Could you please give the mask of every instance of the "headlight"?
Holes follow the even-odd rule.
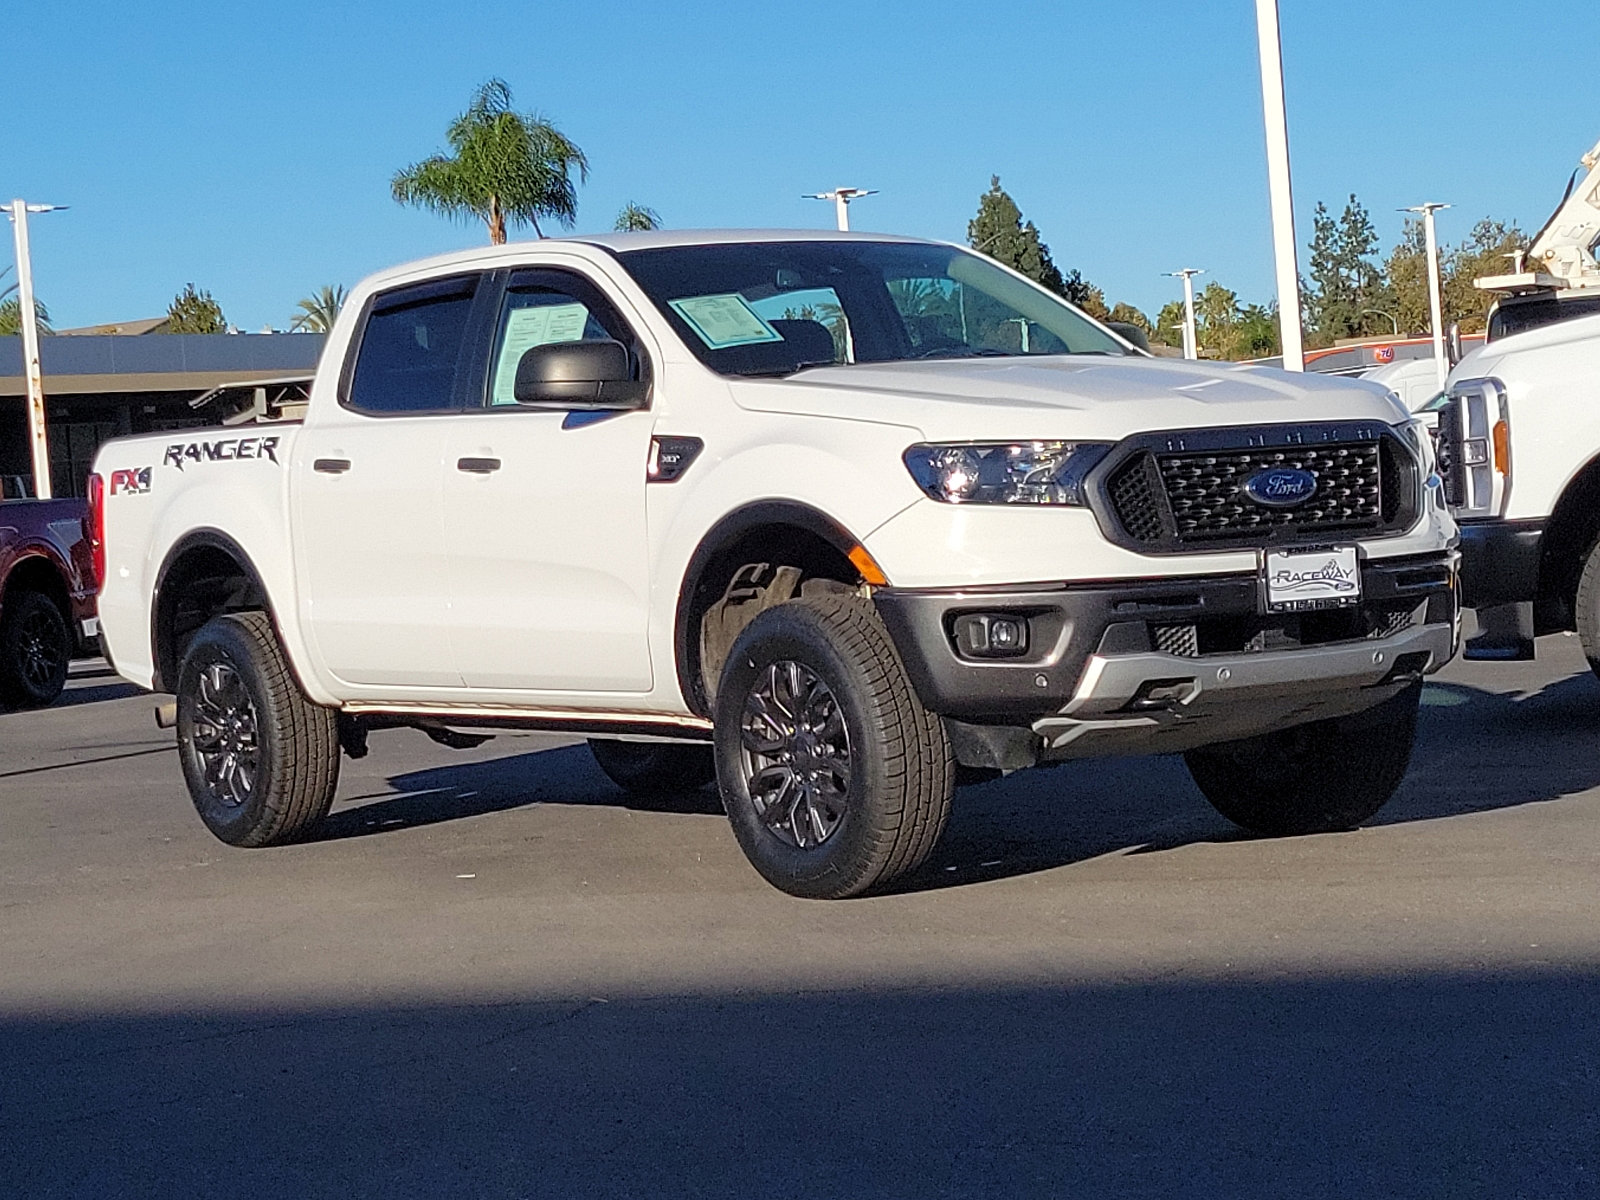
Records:
[[[948,503],[1084,505],[1083,479],[1111,448],[1110,443],[1080,443],[1057,441],[919,445],[907,449],[903,460],[914,479],[931,498]]]

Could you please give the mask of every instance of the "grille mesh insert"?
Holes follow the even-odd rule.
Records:
[[[1117,468],[1105,485],[1110,506],[1129,537],[1137,543],[1187,545],[1229,542],[1253,544],[1284,539],[1304,540],[1322,535],[1383,530],[1394,516],[1396,496],[1385,497],[1386,466],[1380,442],[1376,439],[1309,446],[1254,447],[1200,452],[1141,452]],[[1245,490],[1246,482],[1261,472],[1274,468],[1304,470],[1317,477],[1316,492],[1299,505],[1277,508],[1257,503]]]

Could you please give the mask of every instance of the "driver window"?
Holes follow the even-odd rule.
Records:
[[[517,368],[523,353],[536,346],[575,341],[616,340],[628,348],[637,374],[641,365],[636,340],[614,311],[581,280],[570,279],[555,271],[541,271],[514,277],[505,294],[499,318],[488,391],[489,407],[515,405],[514,386]]]

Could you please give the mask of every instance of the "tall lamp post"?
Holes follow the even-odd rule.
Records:
[[[1431,202],[1401,210],[1421,214],[1424,226],[1428,273],[1431,327],[1438,381],[1442,390],[1450,367],[1445,352],[1438,246],[1435,227],[1435,211],[1452,207],[1447,204]]]
[[[802,197],[830,201],[835,204],[836,210],[837,228],[841,231],[849,231],[848,205],[853,200],[876,193],[877,189],[863,189],[847,187],[837,187],[831,191],[815,194],[808,194]]]
[[[33,287],[27,225],[28,214],[52,211],[66,206],[27,203],[21,199],[15,199],[6,207],[13,226],[18,282],[19,320],[23,345],[24,372],[28,402],[28,423],[35,498],[50,499],[52,495],[45,421],[45,412],[37,317]]]
[[[1259,50],[1278,301],[1284,369],[1304,371],[1304,359],[1296,246],[1294,230],[1289,154],[1277,0],[1256,0]]]
[[[1165,273],[1170,277],[1182,278],[1184,291],[1185,314],[1183,330],[1183,354],[1186,359],[1198,359],[1198,354],[1193,284],[1192,277],[1204,273],[1203,269],[1185,268],[1177,271]]]

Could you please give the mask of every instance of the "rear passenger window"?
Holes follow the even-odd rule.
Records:
[[[468,321],[477,284],[475,277],[439,281],[380,295],[372,306],[360,343],[346,403],[350,408],[367,413],[418,413],[447,411],[456,407],[456,386]]]

